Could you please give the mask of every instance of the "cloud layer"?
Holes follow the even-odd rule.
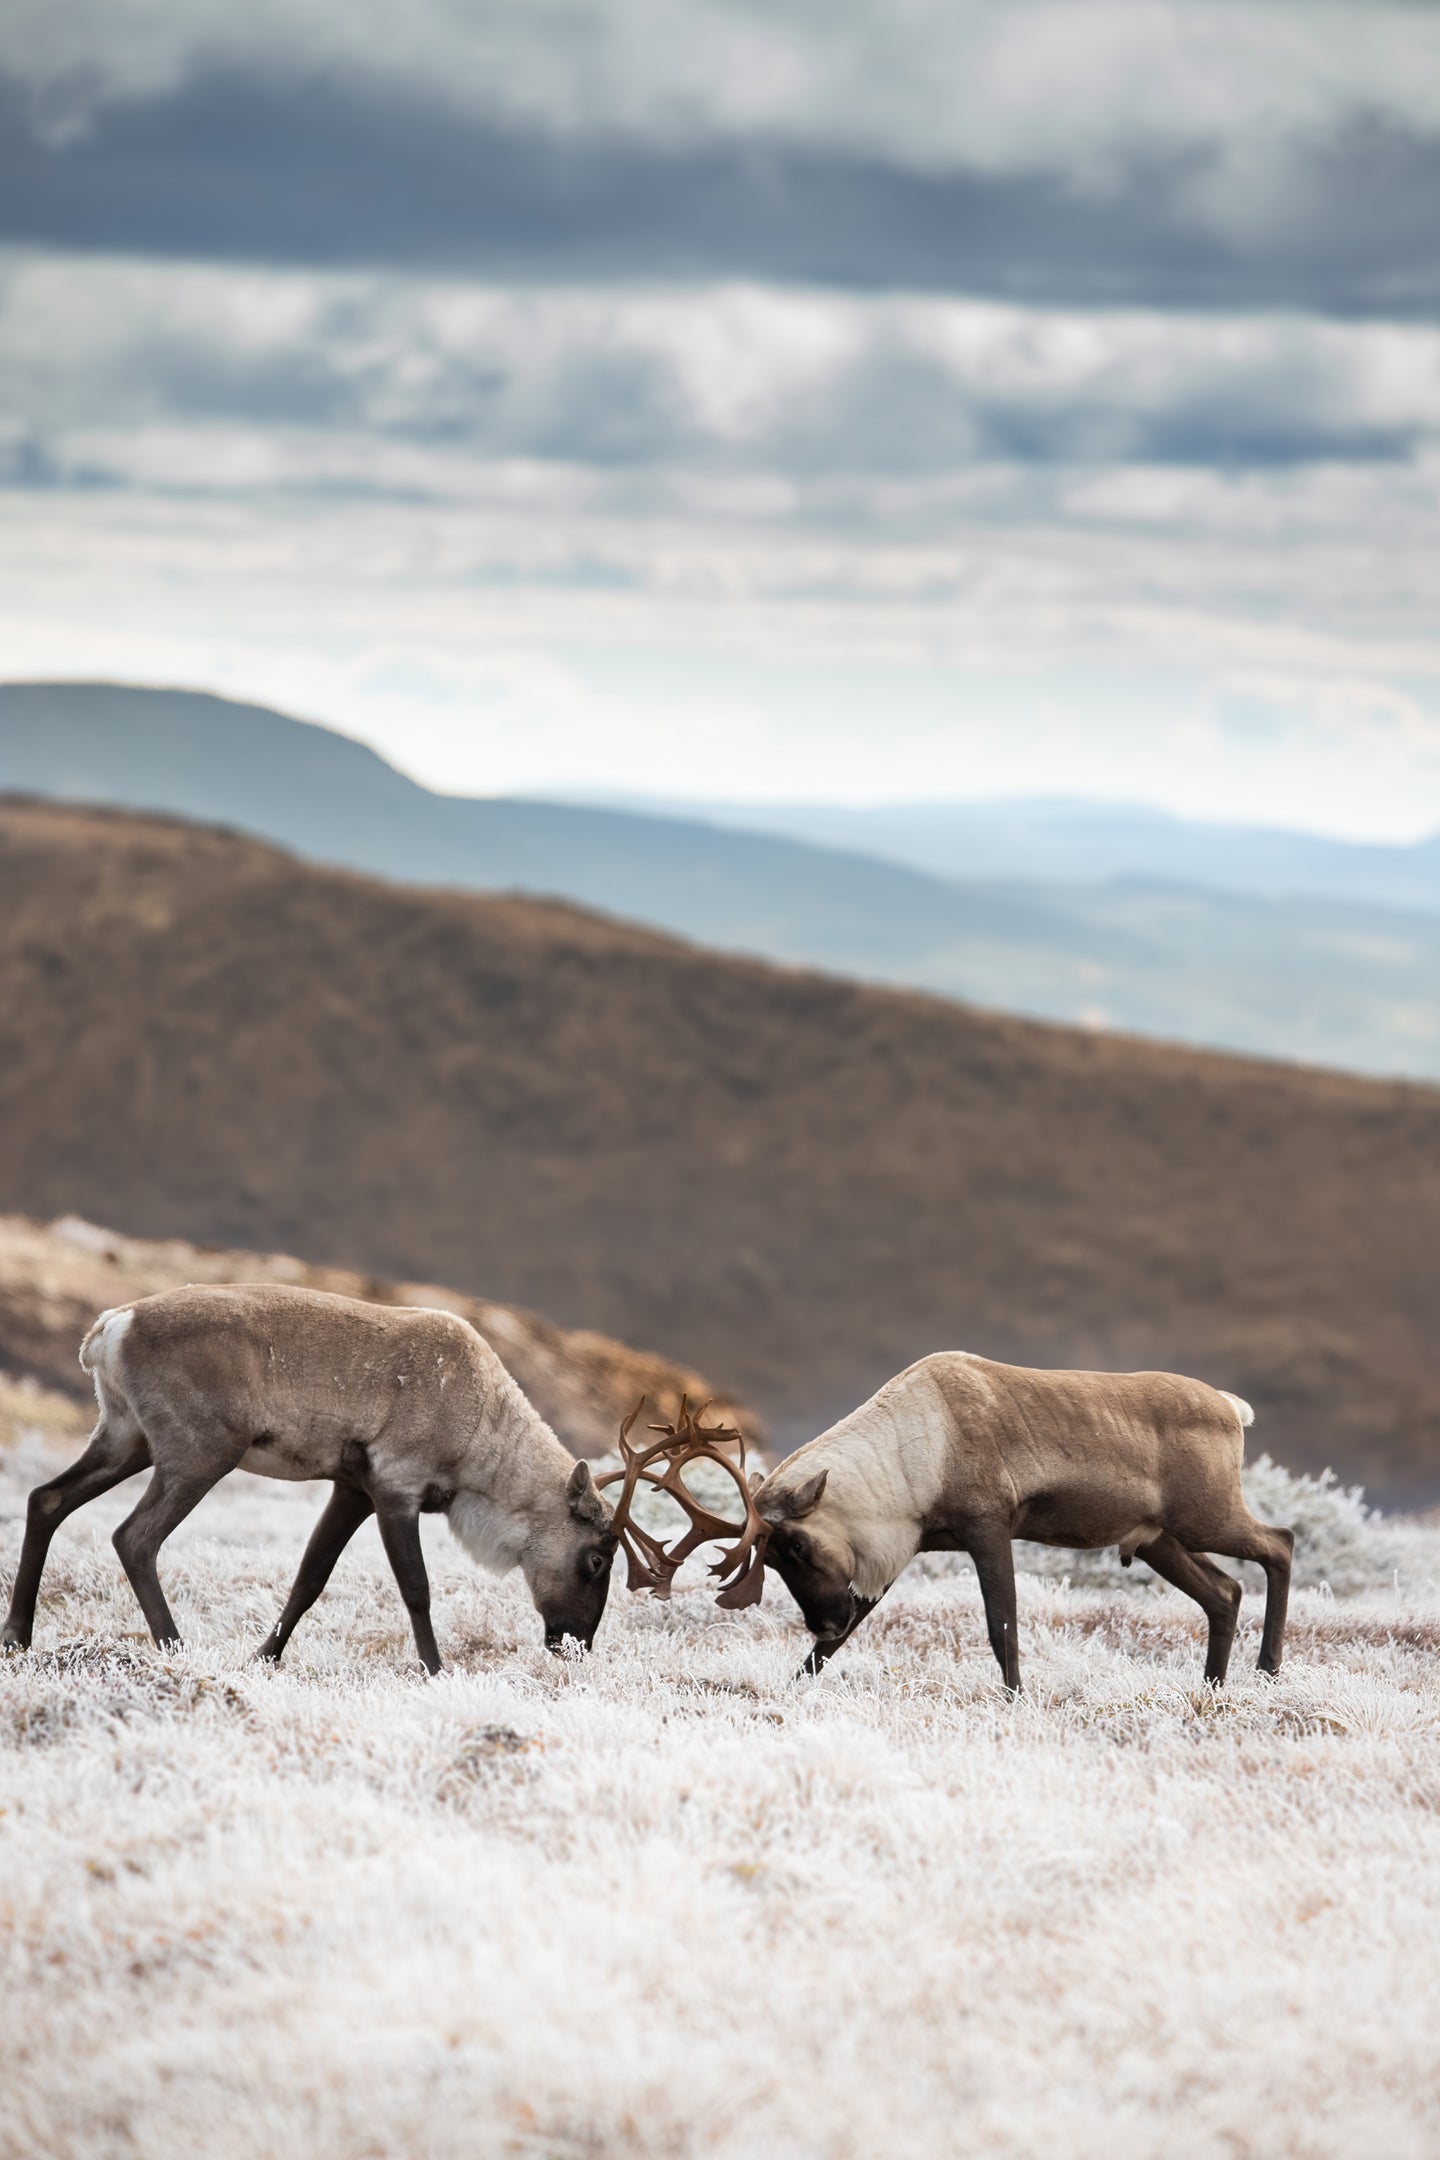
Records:
[[[0,27],[0,619],[10,673],[111,673],[215,685],[343,720],[442,784],[650,784],[683,736],[679,792],[891,794],[1061,785],[1380,832],[1440,822],[1440,651],[1432,595],[1440,542],[1440,22],[1430,7],[1289,0],[635,0],[284,0],[12,0]]]
[[[1421,134],[1440,126],[1440,29],[1427,8],[1374,0],[1134,0],[938,0],[696,0],[661,10],[650,0],[465,0],[412,0],[403,13],[370,0],[257,0],[241,11],[222,0],[78,0],[59,11],[44,0],[13,0],[0,50],[53,139],[75,134],[113,103],[171,94],[208,75],[384,83],[461,115],[573,139],[632,139],[663,148],[761,135],[801,147],[858,153],[920,170],[1061,171],[1101,187],[1136,153],[1215,153],[1231,164],[1276,165],[1299,144],[1339,131],[1361,115]]]
[[[448,495],[465,466],[518,459],[651,477],[674,468],[781,476],[796,512],[817,511],[839,486],[855,514],[865,514],[865,488],[906,487],[920,512],[928,489],[948,508],[955,479],[999,467],[1017,472],[1159,467],[1232,472],[1343,465],[1416,466],[1440,452],[1440,329],[1277,317],[1091,313],[909,296],[867,299],[748,285],[682,291],[586,288],[524,290],[370,277],[92,263],[81,278],[68,261],[20,259],[0,271],[0,410],[10,414],[9,451],[58,479],[161,480],[156,434],[242,430],[273,443],[269,480],[386,493],[396,485]],[[201,457],[174,481],[201,490],[235,481]]]
[[[657,15],[651,0],[517,0],[476,8],[425,0],[403,11],[326,3],[227,9],[206,0],[84,0],[63,10],[22,0],[0,35],[0,237],[56,244],[261,260],[444,266],[493,277],[758,277],[1093,302],[1231,306],[1280,303],[1350,312],[1425,313],[1440,303],[1432,205],[1440,191],[1440,22],[1416,7],[1191,0],[1161,4],[848,0],[830,8],[703,0]]]

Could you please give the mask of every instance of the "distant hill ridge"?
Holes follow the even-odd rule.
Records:
[[[0,788],[219,820],[326,863],[425,884],[550,894],[721,948],[929,989],[1025,1014],[1369,1071],[1440,1078],[1440,912],[1404,912],[1343,897],[1269,898],[1175,882],[1143,884],[943,878],[883,857],[887,816],[921,832],[928,814],[813,812],[807,837],[739,830],[702,818],[542,801],[433,795],[348,738],[267,710],[194,693],[98,685],[0,685]],[[952,867],[990,866],[1007,851],[1033,868],[1041,842],[1015,805],[936,810]],[[1425,850],[1367,851],[1409,861],[1410,895],[1424,888]],[[1178,875],[1206,843],[1177,825]],[[847,852],[836,841],[864,831],[880,853]],[[1077,855],[1056,843],[1056,858],[1074,872]]]
[[[947,1346],[1035,1364],[1179,1368],[1239,1391],[1257,1407],[1253,1444],[1297,1468],[1333,1467],[1391,1500],[1440,1497],[1440,1090],[1319,1073],[1033,1024],[914,995],[717,955],[556,903],[409,889],[305,864],[262,843],[173,820],[36,803],[0,805],[0,1207],[41,1219],[74,1212],[148,1236],[283,1253],[401,1281],[435,1281],[629,1341],[656,1344],[751,1401],[781,1446],[808,1437],[918,1355]]]

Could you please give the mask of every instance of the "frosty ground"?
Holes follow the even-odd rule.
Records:
[[[1287,1666],[1276,1683],[1255,1678],[1260,1599],[1247,1595],[1232,1681],[1221,1697],[1202,1688],[1199,1614],[1177,1593],[1099,1570],[1021,1579],[1023,1699],[1002,1695],[968,1562],[910,1574],[819,1682],[792,1682],[806,1638],[778,1582],[757,1613],[723,1615],[698,1588],[665,1607],[615,1589],[593,1658],[571,1666],[546,1656],[522,1585],[479,1576],[436,1522],[426,1526],[445,1675],[426,1683],[372,1529],[361,1534],[277,1673],[248,1662],[275,1614],[322,1493],[232,1477],[167,1545],[161,1569],[189,1644],[175,1656],[153,1651],[107,1538],[139,1482],[77,1516],[55,1542],[32,1654],[0,1665],[0,1924],[5,2002],[0,2154],[21,2156],[467,2156],[906,2156],[1433,2155],[1440,2145],[1440,1530],[1369,1522],[1349,1501],[1268,1475],[1301,1524],[1305,1579],[1294,1603]],[[23,1429],[0,1449],[0,1572],[8,1589],[26,1488],[73,1452],[73,1437]]]

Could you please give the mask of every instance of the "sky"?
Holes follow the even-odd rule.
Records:
[[[892,800],[1036,793],[1147,801],[1185,813],[1405,840],[1440,824],[1440,9],[1374,0],[510,0],[248,0],[11,0],[0,16],[0,677],[116,677],[221,690],[345,728],[432,785],[468,792],[595,789],[743,800]]]

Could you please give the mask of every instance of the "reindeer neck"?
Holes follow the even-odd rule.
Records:
[[[574,1466],[574,1459],[498,1359],[491,1373],[479,1422],[463,1455],[459,1481],[463,1489],[500,1507],[532,1517],[558,1510],[564,1503],[564,1486]]]

